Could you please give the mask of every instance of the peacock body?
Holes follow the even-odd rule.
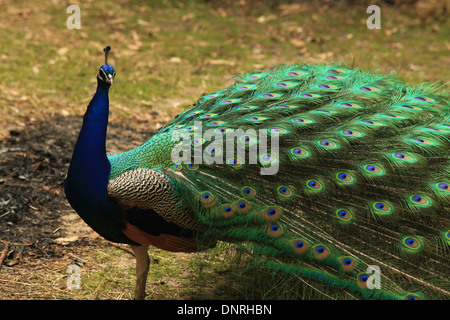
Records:
[[[450,108],[447,93],[439,93],[434,85],[411,87],[395,77],[350,68],[339,65],[282,65],[270,70],[239,75],[231,87],[202,97],[190,108],[159,130],[144,144],[125,153],[106,155],[105,145],[108,108],[108,89],[111,83],[103,73],[116,75],[111,66],[105,65],[100,68],[97,91],[87,110],[66,181],[66,194],[73,207],[92,228],[107,239],[146,249],[149,244],[165,250],[192,252],[210,248],[218,240],[233,242],[249,252],[267,257],[264,264],[294,274],[310,284],[319,283],[333,291],[347,292],[350,297],[376,299],[448,299],[450,295],[449,269],[450,247],[450,161],[448,156],[450,133]],[[140,259],[142,267],[137,271],[140,296],[149,258]]]

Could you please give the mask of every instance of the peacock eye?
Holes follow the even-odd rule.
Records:
[[[360,281],[364,283],[368,281],[369,277],[368,275],[361,275],[359,279],[360,279]]]
[[[447,190],[449,189],[449,185],[445,183],[440,183],[438,187],[443,190]]]
[[[376,206],[377,209],[381,210],[386,206],[382,203],[377,203]]]
[[[325,250],[326,249],[322,246],[320,246],[315,250],[319,253],[323,253]]]

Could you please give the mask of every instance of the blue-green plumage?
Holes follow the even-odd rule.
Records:
[[[111,166],[106,156],[106,137],[109,109],[109,103],[108,92],[110,84],[98,79],[98,86],[95,94],[88,106],[84,118],[82,127],[75,147],[65,183],[65,192],[68,200],[72,206],[90,226],[106,239],[117,242],[134,243],[123,235],[124,225],[119,207],[112,202],[108,196],[106,188],[108,184]]]
[[[448,157],[450,133],[450,109],[446,92],[439,93],[434,86],[409,87],[397,78],[335,65],[290,65],[238,76],[231,87],[204,96],[138,148],[119,154],[106,156],[104,146],[107,121],[107,106],[96,112],[98,106],[107,104],[107,84],[99,80],[99,88],[88,109],[68,174],[66,192],[71,204],[96,231],[113,241],[152,245],[168,250],[195,251],[213,245],[217,239],[237,243],[241,249],[266,256],[271,267],[297,275],[312,285],[319,283],[334,292],[338,288],[357,298],[440,298],[449,296],[448,268],[449,256],[450,161]],[[370,267],[377,266],[381,273],[381,288],[371,288]],[[97,210],[103,202],[113,207],[113,211]]]

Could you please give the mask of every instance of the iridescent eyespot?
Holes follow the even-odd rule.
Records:
[[[252,74],[247,76],[246,78],[252,80],[258,79],[262,77],[262,74],[258,73],[259,74]]]
[[[243,136],[241,139],[242,142],[247,143],[251,143],[256,141],[256,138],[253,136],[245,135],[247,136]]]
[[[316,191],[320,190],[322,186],[321,185],[319,181],[313,180],[308,180],[306,183],[307,188],[312,190]]]
[[[341,266],[344,271],[349,271],[355,268],[357,264],[357,261],[354,259],[350,257],[344,257],[340,259]]]
[[[217,115],[216,113],[209,113],[207,114],[202,115],[198,118],[208,118],[213,117]]]
[[[336,76],[326,76],[325,79],[332,80],[338,80],[342,79],[342,77]]]
[[[248,119],[246,120],[253,121],[260,121],[268,119],[265,117],[256,116],[252,116],[245,119]]]
[[[195,126],[189,126],[185,128],[187,129],[185,130],[191,131],[193,131],[199,128]]]
[[[338,209],[336,212],[338,218],[345,221],[345,220],[349,220],[351,217],[351,215],[349,211],[344,209]]]
[[[282,96],[282,94],[272,93],[265,93],[263,94],[259,97],[266,98],[277,98],[281,96]]]
[[[378,126],[383,124],[381,123],[369,120],[363,120],[365,121],[361,121],[365,124],[371,125],[375,125]]]
[[[329,140],[320,140],[319,142],[320,146],[324,147],[331,148],[335,147],[336,145],[335,143]]]
[[[419,97],[414,97],[414,99],[419,101],[426,102],[434,102],[435,100],[430,98],[418,96]]]
[[[203,97],[205,98],[203,99],[211,99],[219,96],[219,94],[211,94]]]
[[[298,124],[307,123],[311,123],[312,121],[308,119],[302,118],[295,118],[291,121]]]
[[[407,252],[412,252],[416,251],[416,252],[422,247],[422,243],[421,240],[412,236],[407,236],[402,239],[402,243],[409,251]],[[413,250],[410,250],[408,249],[412,249]]]
[[[292,192],[290,188],[285,186],[281,186],[277,188],[277,190],[278,194],[284,197],[288,197],[292,196]]]
[[[242,110],[249,109],[256,109],[257,107],[258,106],[248,105],[243,105],[245,106],[241,106],[238,108]]]
[[[339,69],[329,69],[327,70],[330,74],[331,73],[339,75],[344,73],[344,71]]]
[[[234,203],[234,207],[236,208],[238,213],[246,213],[250,211],[251,210],[251,206],[248,202],[244,200],[241,200]]]
[[[438,183],[438,188],[445,191],[449,191],[449,184],[445,183],[440,183],[439,185]]]
[[[375,213],[384,214],[388,214],[392,213],[392,209],[390,205],[386,203],[382,202],[377,202],[373,203],[373,208],[375,209]]]
[[[404,109],[415,110],[417,111],[418,110],[423,110],[420,108],[415,106],[405,105],[400,105],[398,106]]]
[[[289,132],[288,131],[282,128],[277,127],[273,127],[268,129],[268,132],[272,134],[275,133],[281,134],[285,133]]]
[[[419,242],[413,238],[408,238],[404,240],[405,245],[406,245],[411,248],[415,248],[419,246]]]
[[[256,193],[254,189],[250,187],[244,187],[241,191],[243,196],[247,197],[251,197],[255,195],[255,193]]]
[[[217,133],[221,133],[222,134],[227,133],[231,131],[231,129],[227,128],[220,128],[213,130]]]
[[[300,148],[294,148],[290,150],[291,154],[297,156],[303,156],[307,154],[308,152],[307,153],[306,149]]]
[[[411,160],[411,157],[409,155],[401,153],[398,153],[394,154],[394,157],[401,160]]]
[[[341,132],[345,135],[350,136],[356,136],[361,135],[357,132],[352,130],[344,130]]]
[[[301,254],[305,253],[308,249],[309,248],[309,244],[305,241],[302,239],[298,239],[291,242],[291,243],[295,253],[297,254]]]
[[[200,199],[203,204],[205,207],[209,207],[214,206],[217,202],[217,200],[211,193],[207,192],[203,192],[201,195]]]
[[[330,253],[328,248],[322,245],[318,245],[314,247],[314,255],[319,259],[325,259],[329,254]]]
[[[378,210],[382,210],[386,208],[386,205],[382,203],[376,203],[375,206]]]
[[[364,273],[357,275],[357,282],[359,286],[363,288],[367,288],[370,277],[368,274]]]
[[[423,197],[424,196],[415,195],[413,196],[412,196],[409,198],[413,201],[412,202],[419,204],[427,204],[428,202],[427,198]]]
[[[179,164],[175,164],[177,165],[173,165],[172,168],[173,170],[177,171],[181,171],[183,168],[183,166]]]
[[[346,173],[338,173],[337,176],[338,180],[345,182],[349,182],[353,180],[352,176],[350,174]]]
[[[230,217],[234,215],[235,211],[234,207],[230,205],[226,204],[219,208],[219,213],[225,216],[226,217]]]
[[[273,225],[269,225],[268,230],[269,235],[274,236],[272,237],[277,237],[281,235],[282,233],[282,229],[280,225],[278,224],[271,224]]]
[[[379,90],[379,89],[374,87],[368,86],[363,86],[358,88],[361,89],[359,90],[366,92],[375,92]]]
[[[224,124],[224,122],[222,121],[213,121],[208,123],[207,122],[207,126],[213,127]]]
[[[196,170],[200,167],[198,166],[200,165],[191,163],[187,165],[188,169],[192,170]]]
[[[360,108],[360,106],[356,104],[352,103],[344,102],[340,104],[341,106],[348,107],[356,108]]]
[[[262,212],[264,218],[268,221],[273,221],[279,219],[282,213],[281,209],[280,209],[276,207],[269,207]]]
[[[421,300],[419,296],[414,294],[410,294],[406,295],[403,299],[404,300]]]
[[[428,140],[423,139],[419,138],[415,138],[411,140],[418,143],[426,144],[430,144],[432,143]]]
[[[374,174],[381,173],[381,169],[378,166],[369,164],[364,167],[365,170],[371,173],[376,173]]]
[[[324,84],[320,84],[317,86],[321,89],[336,89],[337,87],[333,85]]]
[[[242,164],[238,159],[234,158],[231,159],[226,162],[234,168],[238,168],[242,166]]]
[[[384,114],[383,116],[391,118],[396,118],[403,119],[404,117],[396,115],[390,114]]]
[[[300,94],[299,97],[310,98],[315,98],[320,96],[318,94],[306,93],[302,93],[304,94]]]
[[[303,75],[303,73],[299,72],[288,72],[288,74],[289,76],[298,77]]]
[[[193,145],[200,145],[204,143],[204,140],[202,139],[193,139],[192,142]]]
[[[209,193],[203,193],[202,196],[203,199],[206,200],[213,198],[211,197],[213,196]]]
[[[277,160],[278,159],[274,156],[269,154],[264,154],[259,157],[259,162],[263,165],[268,165],[276,162]]]
[[[276,86],[281,87],[289,87],[293,85],[292,83],[286,82],[279,82],[275,84]]]

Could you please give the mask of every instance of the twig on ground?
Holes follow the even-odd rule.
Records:
[[[0,256],[0,270],[9,250],[9,244],[7,243],[5,243],[5,246]]]

